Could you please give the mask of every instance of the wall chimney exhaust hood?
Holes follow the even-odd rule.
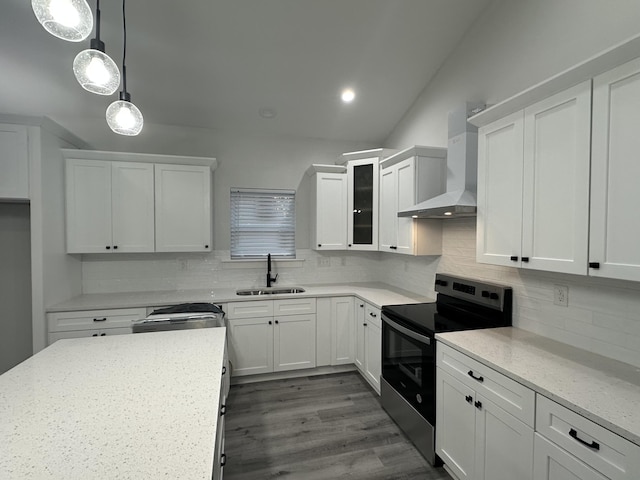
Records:
[[[467,118],[482,108],[480,104],[467,102],[464,108],[448,113],[448,122],[447,179],[445,193],[427,200],[405,210],[398,212],[398,217],[429,218],[446,218],[476,216],[477,162],[478,138],[477,127],[467,122]]]

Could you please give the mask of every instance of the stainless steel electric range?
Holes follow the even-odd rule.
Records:
[[[438,293],[436,302],[428,303],[382,306],[381,314],[383,323],[381,396],[382,406],[412,441],[427,460],[433,465],[438,465],[440,460],[435,453],[436,381],[436,357],[435,334],[441,332],[508,326],[512,324],[512,289],[505,286],[442,274],[436,274],[435,289]]]

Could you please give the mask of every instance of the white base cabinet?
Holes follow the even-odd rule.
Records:
[[[534,411],[535,395],[533,391],[445,345],[437,342],[436,452],[454,475],[460,480],[531,480],[533,475]]]
[[[354,297],[336,297],[331,300],[331,365],[342,365],[354,363],[355,351],[355,328],[354,305]]]
[[[132,308],[128,309],[98,310],[84,311],[56,312],[47,314],[48,326],[48,345],[58,340],[68,338],[96,337],[110,335],[128,334],[132,333],[132,322],[146,317],[146,308]]]
[[[304,299],[253,301],[245,302],[230,302],[227,306],[227,315],[229,330],[229,338],[234,376],[240,376],[312,368],[316,367],[316,301],[313,297]]]
[[[356,354],[353,362],[356,366],[362,375],[378,394],[380,394],[380,387],[382,344],[381,317],[379,309],[357,298],[356,303]]]

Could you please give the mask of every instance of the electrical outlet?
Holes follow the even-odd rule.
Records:
[[[555,305],[567,307],[568,305],[568,287],[563,285],[553,285],[554,299],[554,303]]]
[[[330,267],[331,265],[331,257],[318,257],[318,267]]]

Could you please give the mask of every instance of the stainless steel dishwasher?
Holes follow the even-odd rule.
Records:
[[[132,333],[138,333],[201,328],[221,327],[226,326],[224,311],[219,306],[209,303],[188,303],[165,308],[154,310],[150,315],[143,319],[136,321],[132,324]]]

